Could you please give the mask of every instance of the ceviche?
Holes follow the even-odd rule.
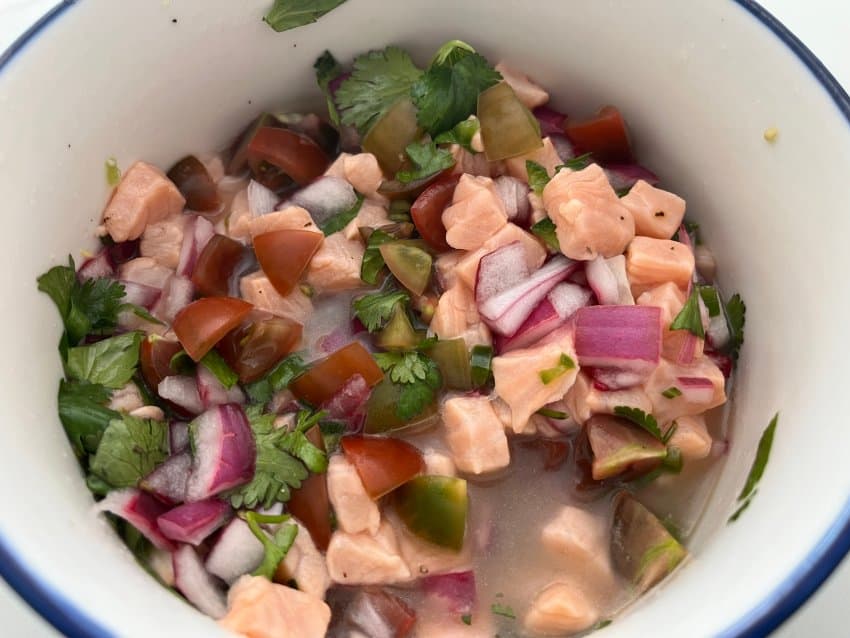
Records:
[[[685,221],[686,203],[636,160],[624,119],[611,105],[586,118],[563,115],[527,74],[502,62],[493,66],[465,42],[451,41],[423,69],[397,46],[365,53],[344,67],[327,51],[314,65],[328,107],[321,113],[263,112],[222,152],[199,149],[164,171],[145,161],[106,167],[114,189],[102,215],[99,250],[42,274],[37,285],[55,301],[64,325],[58,414],[103,515],[150,574],[224,627],[247,637],[563,636],[595,630],[688,559],[687,541],[708,497],[727,446],[723,408],[743,335],[744,306],[738,294],[726,299],[714,284],[716,266],[695,225]]]

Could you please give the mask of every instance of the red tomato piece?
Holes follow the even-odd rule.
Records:
[[[249,143],[247,157],[249,162],[265,161],[280,169],[300,185],[306,184],[323,174],[329,163],[328,157],[316,143],[308,137],[283,128],[264,126],[258,130]]]
[[[331,524],[330,505],[326,477],[322,474],[311,474],[307,479],[303,481],[300,488],[292,491],[290,499],[287,504],[288,511],[307,528],[315,544],[320,551],[325,551],[329,544],[332,532]],[[319,448],[325,449],[319,427],[315,426],[306,433],[308,440]]]
[[[209,212],[218,210],[221,204],[217,186],[210,176],[204,164],[194,156],[188,156],[182,159],[169,170],[167,175],[175,184],[186,200],[186,206],[191,210],[201,212]]]
[[[192,274],[192,281],[201,296],[227,296],[229,289],[229,279],[244,253],[244,247],[238,242],[224,235],[216,234],[209,241],[199,256]]]
[[[415,446],[396,438],[367,436],[348,436],[342,438],[341,445],[347,460],[353,464],[367,492],[373,499],[377,499],[425,471],[424,460],[420,452]]]
[[[277,291],[282,295],[288,295],[297,284],[323,240],[323,235],[317,232],[304,230],[291,230],[285,229],[261,234],[254,238],[254,249],[258,260],[264,272]]]
[[[618,109],[612,106],[604,106],[594,117],[583,120],[576,120],[568,119],[564,128],[566,135],[581,151],[592,153],[593,160],[597,162],[626,163],[631,163],[633,159],[626,124]]]
[[[368,350],[361,344],[355,341],[343,347],[317,363],[290,384],[290,389],[296,397],[314,406],[320,406],[336,395],[348,380],[356,374],[360,374],[369,386],[373,387],[383,379],[383,373]]]
[[[451,202],[455,188],[459,180],[459,176],[449,176],[441,178],[427,187],[416,199],[411,207],[411,215],[413,223],[425,242],[438,251],[446,251],[451,249],[446,240],[446,230],[442,220],[442,213]]]
[[[172,358],[183,349],[179,342],[158,338],[153,339],[149,337],[142,340],[140,348],[140,365],[143,378],[149,387],[155,391],[162,380],[166,377],[177,373],[170,365]]]
[[[192,359],[197,362],[220,340],[229,332],[239,325],[252,309],[252,304],[240,299],[229,297],[205,297],[191,303],[180,311],[175,318],[172,327],[180,343]]]
[[[239,376],[240,382],[247,383],[255,381],[262,377],[297,346],[302,337],[302,325],[290,320],[278,317],[246,321],[226,335],[219,343],[217,348],[229,365]]]

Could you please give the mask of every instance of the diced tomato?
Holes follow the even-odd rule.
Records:
[[[342,439],[341,445],[347,460],[353,464],[367,492],[373,499],[377,499],[425,471],[425,463],[419,450],[410,444],[397,438],[364,436],[347,436]]]
[[[332,532],[331,526],[330,505],[326,477],[320,474],[311,474],[307,479],[303,481],[300,488],[292,491],[290,499],[287,504],[288,511],[309,530],[312,539],[319,550],[325,551],[329,544]],[[314,426],[306,434],[311,443],[324,450],[321,433],[318,426]]]
[[[262,234],[254,238],[254,249],[258,260],[264,272],[277,291],[284,296],[290,293],[300,279],[323,240],[323,234],[312,231],[283,229]]]
[[[223,337],[241,323],[253,307],[250,303],[240,299],[229,297],[206,297],[193,302],[181,310],[175,318],[172,327],[182,346],[194,361],[198,361]]]
[[[140,365],[143,378],[151,389],[156,390],[159,384],[165,377],[177,374],[175,370],[171,368],[170,363],[173,357],[182,350],[181,343],[165,339],[148,337],[142,340],[140,351]]]
[[[427,187],[416,199],[411,207],[411,218],[421,236],[430,246],[439,251],[445,251],[450,250],[450,246],[446,243],[446,230],[442,220],[442,213],[451,202],[455,188],[459,180],[459,176],[450,176],[441,178]]]
[[[383,379],[383,373],[368,350],[361,344],[355,341],[343,347],[317,363],[290,384],[290,389],[296,397],[318,407],[332,398],[353,375],[360,374],[369,386],[373,387]]]
[[[244,247],[238,242],[224,235],[216,234],[208,242],[198,258],[192,274],[192,281],[201,296],[227,296],[229,289],[229,279],[244,253]]]
[[[328,157],[312,139],[287,129],[265,126],[259,129],[249,143],[247,157],[249,162],[265,161],[280,169],[300,185],[306,184],[323,174],[329,163]]]
[[[612,106],[605,106],[593,117],[583,120],[568,119],[564,128],[567,137],[583,152],[591,152],[594,162],[631,163],[633,159],[626,124],[618,109]]]
[[[230,366],[239,376],[240,382],[247,383],[255,381],[263,376],[299,344],[302,334],[302,325],[293,321],[278,317],[244,321],[241,325],[227,334],[219,343],[217,348]]]
[[[212,179],[203,163],[194,156],[187,156],[179,161],[168,171],[167,175],[186,199],[186,206],[191,210],[201,212],[217,211],[221,205],[221,202],[216,184]]]

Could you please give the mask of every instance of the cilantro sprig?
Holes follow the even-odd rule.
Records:
[[[435,400],[437,390],[442,386],[442,377],[436,363],[421,352],[414,351],[410,352],[394,352],[376,353],[374,357],[379,367],[386,373],[390,382],[400,387],[399,399],[396,408],[396,415],[401,419],[407,421],[419,414]]]
[[[290,354],[278,363],[266,376],[259,380],[245,385],[245,390],[253,403],[264,404],[271,400],[274,393],[284,389],[297,377],[307,370],[308,366],[299,354]]]
[[[746,317],[746,306],[740,294],[735,293],[725,305],[727,319],[730,332],[730,353],[733,360],[737,361],[741,347],[744,341],[744,329]]]
[[[428,177],[453,166],[456,162],[450,151],[436,146],[435,141],[415,142],[407,146],[405,151],[411,162],[411,166],[405,170],[398,171],[395,178],[402,183],[408,183]]]
[[[557,236],[557,230],[553,221],[550,218],[546,217],[530,227],[531,232],[543,240],[547,247],[552,251],[556,252],[560,251],[560,245]]]
[[[120,418],[120,414],[106,406],[112,393],[102,385],[85,382],[72,382],[62,379],[60,383],[58,395],[58,411],[60,420],[75,453],[80,458],[96,451],[102,436],[112,420]]]
[[[345,2],[347,0],[275,0],[272,7],[263,19],[275,32],[281,32],[316,22],[320,18]]]
[[[279,565],[285,558],[294,542],[299,530],[298,526],[285,522],[290,519],[290,515],[264,515],[251,511],[240,513],[241,518],[246,521],[250,530],[263,546],[264,552],[263,560],[251,575],[260,576],[272,580]],[[261,524],[274,525],[280,525],[271,538],[261,527]]]
[[[113,419],[103,433],[96,452],[90,462],[91,471],[113,488],[133,487],[168,457],[168,427],[165,422],[138,418],[122,413],[119,418]]]
[[[469,152],[473,154],[477,152],[471,145],[474,137],[480,128],[480,122],[474,115],[456,124],[453,128],[438,135],[433,140],[438,144],[458,144]]]
[[[369,332],[379,331],[391,317],[397,304],[406,304],[410,298],[405,291],[391,291],[368,294],[355,300],[352,304],[354,316],[361,321]]]
[[[666,444],[675,432],[676,426],[675,421],[663,434],[654,416],[645,412],[638,408],[627,406],[617,406],[613,409],[615,414],[628,420],[637,425],[661,442]]]
[[[531,188],[537,195],[541,195],[545,187],[550,180],[548,173],[542,165],[532,160],[526,160],[526,169],[528,177],[528,183]]]
[[[747,477],[745,484],[737,499],[739,506],[729,519],[730,523],[736,521],[744,511],[748,508],[757,492],[758,485],[765,471],[770,455],[778,421],[778,413],[776,413],[762,434],[760,438],[756,454]]]
[[[700,310],[700,294],[698,286],[694,286],[693,290],[680,311],[673,320],[670,325],[670,330],[686,330],[700,338],[705,338],[705,333]]]
[[[69,348],[67,352],[66,371],[70,379],[101,385],[107,388],[118,389],[130,381],[138,365],[140,344],[143,338],[141,332],[128,332],[87,345]]]

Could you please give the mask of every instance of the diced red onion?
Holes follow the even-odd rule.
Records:
[[[703,404],[711,403],[714,397],[715,391],[714,385],[710,379],[705,377],[687,377],[681,376],[677,378],[676,384],[682,394],[682,398],[690,403]]]
[[[152,314],[168,323],[172,322],[177,313],[190,303],[193,299],[194,295],[194,286],[190,280],[184,277],[174,275],[169,278],[162,292],[161,296],[152,309]]]
[[[104,248],[96,255],[84,261],[77,270],[77,277],[82,281],[99,278],[112,278],[116,275],[115,267],[107,249]]]
[[[591,299],[591,291],[587,288],[573,283],[563,282],[554,287],[547,297],[559,315],[564,319],[569,319],[580,308],[589,304]]]
[[[179,375],[172,375],[163,379],[159,384],[157,388],[157,392],[161,398],[168,400],[192,414],[200,414],[204,409],[199,393],[196,379],[192,377]]]
[[[565,135],[558,133],[553,133],[548,135],[552,144],[561,161],[565,162],[578,156],[578,154],[574,145]]]
[[[347,607],[343,622],[356,635],[368,636],[370,638],[407,638],[416,622],[416,613],[399,598],[381,589],[373,589],[361,589]]]
[[[245,401],[245,396],[238,384],[234,384],[230,389],[225,388],[224,386],[212,372],[202,364],[199,364],[196,369],[196,379],[199,397],[204,410],[212,407],[229,403],[234,403],[243,404]]]
[[[704,354],[719,368],[725,378],[728,379],[731,375],[733,368],[733,362],[730,356],[711,350],[706,350]]]
[[[113,264],[118,265],[125,263],[139,256],[140,244],[140,238],[128,241],[120,242],[110,245],[106,249]]]
[[[181,452],[172,455],[157,467],[141,481],[140,486],[145,490],[151,493],[164,502],[174,504],[182,502],[185,496],[187,482],[192,462],[191,455],[187,452]]]
[[[359,372],[347,380],[336,394],[321,406],[326,411],[330,419],[342,421],[346,424],[349,432],[358,432],[362,429],[366,414],[366,405],[371,393],[371,389],[363,377]]]
[[[229,584],[235,582],[239,577],[256,569],[262,561],[264,554],[264,548],[245,522],[238,518],[233,518],[218,536],[206,560],[205,567],[212,574]]]
[[[110,512],[129,522],[139,531],[156,547],[166,551],[174,550],[174,544],[162,534],[156,523],[157,518],[168,510],[168,507],[149,494],[134,488],[127,488],[110,492],[106,497],[95,506],[95,511],[105,511]]]
[[[532,312],[515,334],[509,337],[496,334],[494,340],[497,352],[502,353],[517,349],[530,347],[565,324],[579,308],[588,304],[592,293],[586,288],[566,282],[562,282],[553,288],[546,297]]]
[[[425,593],[437,596],[446,602],[450,612],[461,615],[471,613],[475,605],[476,599],[476,584],[473,570],[424,577],[421,582]]]
[[[706,341],[713,349],[722,349],[729,343],[730,335],[726,319],[722,312],[720,314],[709,318],[709,322],[706,331]]]
[[[184,451],[189,445],[189,437],[188,424],[181,421],[172,421],[169,425],[169,448],[171,453],[174,454]]]
[[[194,422],[194,455],[192,468],[187,485],[186,502],[192,502],[202,500],[236,486],[241,485],[251,480],[255,471],[256,449],[253,435],[245,414],[240,406],[235,404],[227,404],[212,408],[201,415]]]
[[[701,339],[690,332],[686,332],[682,338],[680,347],[675,358],[676,363],[682,365],[691,365],[701,351]]]
[[[207,500],[183,504],[172,509],[158,517],[157,524],[164,535],[172,540],[197,546],[211,534],[229,520],[232,514],[232,508],[223,501],[216,499],[207,499]]]
[[[637,181],[642,180],[654,186],[658,183],[659,179],[653,172],[637,164],[609,164],[603,169],[613,189],[618,191],[624,189],[631,188]]]
[[[494,183],[501,199],[504,204],[508,220],[520,226],[527,227],[531,210],[530,204],[528,198],[528,194],[530,190],[528,184],[512,176],[503,175],[495,178]]]
[[[351,209],[357,201],[357,195],[352,186],[343,178],[332,176],[325,176],[319,178],[295,193],[290,200],[280,206],[297,205],[307,210],[317,224],[322,224],[334,215]]]
[[[647,375],[631,370],[625,370],[614,368],[592,368],[590,372],[595,388],[602,391],[615,391],[630,388],[641,384],[645,379]]]
[[[659,363],[661,346],[661,308],[653,306],[639,306],[635,305],[617,306],[589,306],[579,309],[576,314],[575,333],[575,344],[580,366],[608,367],[649,373]]]
[[[537,119],[540,125],[541,135],[545,137],[550,136],[554,134],[563,135],[566,115],[553,109],[544,105],[534,109],[532,113]]]
[[[124,302],[132,304],[151,310],[159,300],[162,294],[162,290],[154,287],[129,281],[119,281],[124,287],[125,293]]]
[[[625,258],[621,254],[609,259],[599,256],[593,260],[587,262],[585,266],[585,272],[589,286],[593,289],[600,305],[629,305],[634,303],[626,271]]]
[[[193,272],[197,260],[209,241],[216,234],[213,224],[206,218],[195,214],[185,225],[183,240],[176,273],[180,276],[190,278]]]
[[[279,202],[279,198],[273,191],[254,180],[251,180],[247,188],[247,192],[248,206],[251,213],[255,217],[264,215],[270,212],[274,211]]]
[[[225,594],[205,569],[196,551],[189,545],[182,545],[172,554],[173,566],[175,578],[175,588],[181,592],[195,607],[205,614],[215,619],[223,617],[227,612]]]
[[[568,277],[574,269],[578,267],[574,261],[559,255],[554,258],[523,281],[495,295],[478,306],[480,314],[495,332],[507,336],[515,334],[542,299],[559,283]]]
[[[486,254],[480,259],[476,276],[475,289],[476,303],[480,305],[496,295],[524,281],[529,275],[526,259],[526,250],[520,241],[515,241]]]
[[[352,332],[348,327],[340,326],[328,334],[320,338],[317,345],[322,352],[329,354],[334,352],[350,342],[352,337]]]
[[[710,458],[717,458],[723,456],[728,453],[729,447],[729,440],[713,440],[709,454]]]

